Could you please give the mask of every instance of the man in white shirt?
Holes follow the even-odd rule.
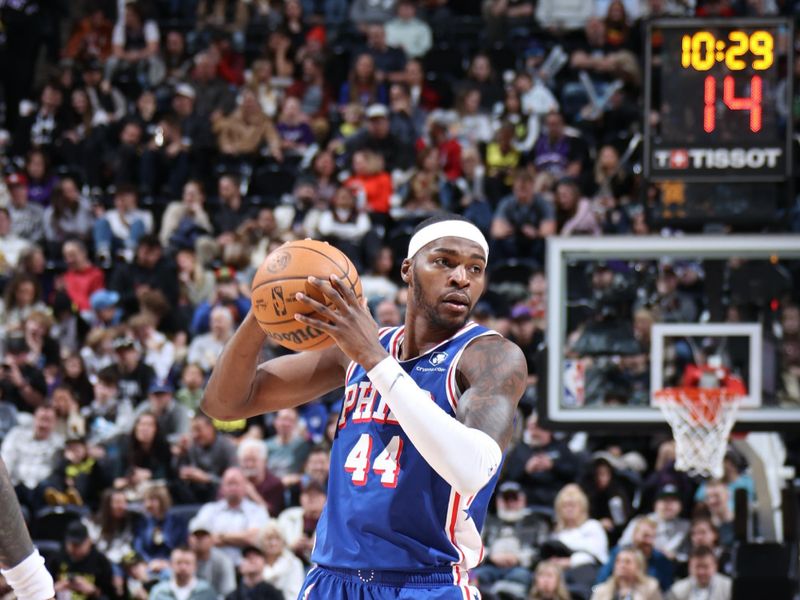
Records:
[[[64,439],[55,432],[56,418],[54,409],[49,406],[39,406],[35,411],[32,425],[19,425],[10,430],[2,444],[1,455],[7,467],[10,478],[23,504],[30,504],[34,489],[51,474],[56,461],[63,449]]]
[[[221,500],[205,504],[200,510],[190,526],[190,529],[199,523],[211,534],[214,545],[224,551],[237,566],[241,560],[241,548],[252,544],[261,528],[270,521],[266,508],[246,498],[246,478],[239,467],[231,467],[224,472],[220,488]]]
[[[732,593],[732,583],[730,578],[717,572],[717,559],[712,549],[706,546],[700,546],[693,549],[690,555],[689,566],[690,576],[675,583],[666,596],[667,600],[730,600]]]
[[[386,33],[386,42],[388,46],[402,48],[408,58],[415,58],[424,56],[432,46],[432,35],[430,25],[416,17],[416,5],[410,0],[400,0],[397,5],[397,12],[395,17],[386,23],[385,29]]]
[[[21,253],[26,249],[30,247],[30,243],[12,232],[12,224],[9,210],[5,207],[0,207],[0,272],[7,273],[16,268]]]
[[[196,557],[190,549],[181,545],[173,550],[170,557],[170,564],[172,575],[169,580],[160,582],[150,592],[149,600],[217,600],[217,594],[207,582],[196,577]]]

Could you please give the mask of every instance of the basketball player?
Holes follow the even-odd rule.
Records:
[[[333,310],[301,293],[297,297],[316,311],[322,319],[297,315],[296,320],[327,332],[337,343],[329,349],[281,357],[255,366],[265,336],[250,313],[225,348],[207,386],[202,408],[211,416],[227,421],[303,404],[345,384],[345,395],[332,450],[327,504],[318,524],[312,559],[317,566],[310,571],[299,596],[304,600],[358,598],[371,600],[423,598],[437,600],[478,598],[478,591],[468,585],[467,572],[484,557],[480,533],[505,449],[509,443],[516,406],[525,388],[527,370],[522,350],[496,333],[469,321],[469,315],[485,288],[488,245],[480,230],[459,216],[449,215],[423,221],[413,234],[400,274],[410,289],[405,326],[380,330],[347,283],[333,275],[328,282],[310,277],[309,281],[333,303]]]
[[[13,590],[18,600],[47,600],[53,598],[55,593],[53,579],[44,566],[44,560],[33,546],[22,516],[14,489],[3,461],[0,460],[0,565],[0,571]]]

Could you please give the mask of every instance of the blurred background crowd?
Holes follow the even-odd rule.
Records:
[[[147,0],[0,1],[0,158],[3,176],[0,186],[0,437],[3,454],[34,538],[55,577],[58,600],[93,598],[295,598],[309,562],[315,524],[325,503],[329,449],[340,404],[338,392],[301,408],[239,422],[214,422],[197,410],[206,380],[223,346],[250,308],[249,282],[266,255],[284,241],[307,237],[327,240],[347,253],[359,269],[371,310],[381,326],[401,323],[406,298],[397,272],[414,225],[439,210],[461,213],[478,225],[491,241],[490,289],[474,317],[518,342],[528,356],[530,386],[485,533],[487,561],[472,574],[487,598],[714,598],[728,598],[733,489],[753,487],[742,458],[731,452],[721,481],[699,482],[675,471],[672,441],[561,434],[539,427],[535,413],[538,347],[546,329],[544,255],[548,235],[650,235],[648,191],[643,188],[634,140],[642,125],[643,23],[660,16],[795,15],[800,6],[787,0]],[[642,343],[653,320],[696,320],[705,307],[691,293],[705,278],[695,265],[651,264],[644,302],[625,301],[624,316],[638,327],[630,343]],[[615,301],[629,268],[603,264],[580,270],[590,302],[575,322],[570,350],[580,356],[584,326]],[[780,289],[787,302],[779,319],[786,348],[781,390],[800,401],[800,283],[796,269]],[[601,388],[593,401],[637,403],[635,376],[627,386]],[[287,351],[267,343],[264,359]],[[787,217],[780,226],[800,232],[800,223]]]

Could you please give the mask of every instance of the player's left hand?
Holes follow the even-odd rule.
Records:
[[[309,276],[308,282],[326,297],[334,306],[329,307],[303,293],[296,294],[298,300],[310,306],[321,319],[295,313],[295,318],[302,323],[319,329],[329,334],[348,357],[368,371],[388,355],[378,340],[378,327],[365,305],[360,302],[349,285],[333,274],[328,281]]]

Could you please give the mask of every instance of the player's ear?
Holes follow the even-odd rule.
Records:
[[[409,284],[411,279],[411,267],[412,263],[410,259],[407,258],[403,260],[400,271],[401,277],[404,283]]]

